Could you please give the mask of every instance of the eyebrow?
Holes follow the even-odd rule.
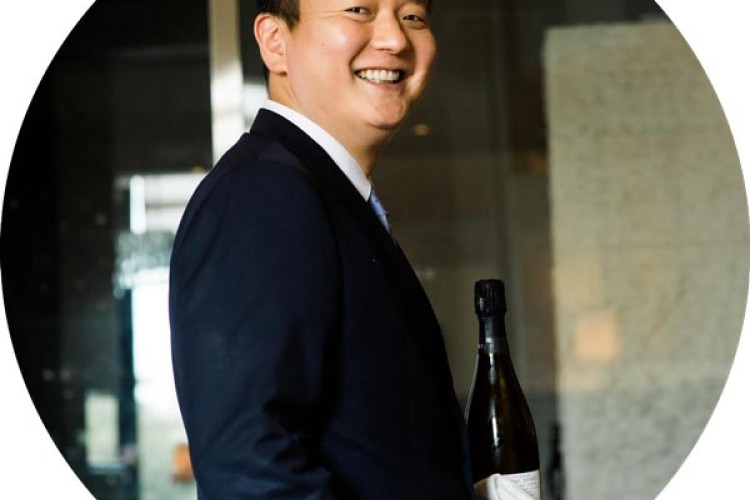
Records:
[[[432,2],[431,0],[408,0],[407,3],[423,6],[428,10],[428,13],[430,11]]]

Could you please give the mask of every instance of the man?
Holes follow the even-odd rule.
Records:
[[[170,308],[175,378],[200,499],[270,499],[455,500],[472,498],[462,416],[455,397],[441,333],[426,295],[394,239],[368,179],[384,146],[426,87],[436,47],[429,24],[429,0],[263,0],[253,29],[268,75],[269,98],[249,133],[244,135],[207,176],[188,205],[175,241],[171,267]]]

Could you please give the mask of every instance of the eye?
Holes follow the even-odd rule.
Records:
[[[345,9],[345,12],[356,14],[363,15],[369,14],[369,10],[365,7],[352,7]]]
[[[412,4],[403,10],[401,16],[402,21],[413,27],[429,27],[429,11],[421,6]]]
[[[404,20],[417,22],[426,23],[426,20],[422,17],[418,15],[414,14],[404,15]]]
[[[404,15],[402,19],[410,25],[417,27],[425,27],[429,26],[429,23],[427,17],[416,14],[408,14]]]

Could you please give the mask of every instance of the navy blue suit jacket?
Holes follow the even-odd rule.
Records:
[[[440,329],[427,298],[408,261],[361,196],[321,147],[290,122],[270,111],[261,110],[253,126],[207,175],[188,205],[175,240],[170,270],[170,308],[174,373],[200,499],[241,499],[464,500],[472,497],[463,421],[455,395]]]

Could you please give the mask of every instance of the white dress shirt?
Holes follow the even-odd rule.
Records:
[[[353,185],[366,202],[369,198],[372,188],[371,183],[354,157],[332,136],[316,123],[298,112],[271,99],[266,99],[262,107],[285,118],[298,127],[315,141],[331,158]]]

